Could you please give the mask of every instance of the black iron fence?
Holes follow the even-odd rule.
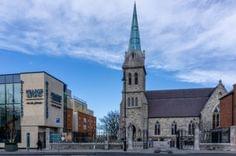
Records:
[[[194,137],[193,135],[189,135],[188,132],[189,131],[183,130],[179,130],[177,131],[176,140],[176,147],[180,149],[192,149],[194,145]]]
[[[230,128],[218,128],[213,130],[200,132],[200,142],[203,143],[230,143]]]

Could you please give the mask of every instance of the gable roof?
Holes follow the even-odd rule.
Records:
[[[229,92],[220,98],[220,100],[221,100],[233,94],[234,92],[234,90],[233,90]]]
[[[146,95],[148,103],[148,114],[149,118],[162,117],[197,117],[199,116],[201,111],[211,95],[215,89],[216,88],[197,88],[195,89],[188,89],[166,90],[146,91]]]

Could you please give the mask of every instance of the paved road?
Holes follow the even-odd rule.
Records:
[[[0,155],[13,155],[11,156],[20,155],[27,155],[44,156],[48,156],[46,155],[54,156],[59,155],[64,156],[68,155],[72,156],[79,155],[88,156],[92,155],[105,156],[153,156],[166,156],[170,155],[183,156],[187,156],[185,155],[192,156],[235,156],[236,154],[234,153],[188,153],[190,154],[186,153],[181,154],[179,153],[175,154],[160,153],[162,154],[149,153],[145,153],[127,152],[27,152],[21,151],[23,152],[0,152]]]

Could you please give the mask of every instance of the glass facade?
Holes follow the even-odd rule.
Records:
[[[19,74],[14,74],[12,75],[0,75],[0,142],[5,142],[10,140],[17,142],[21,142],[21,128],[20,119],[23,113],[22,110],[22,85]]]

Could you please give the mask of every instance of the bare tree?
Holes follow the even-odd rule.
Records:
[[[116,140],[117,138],[118,133],[119,129],[119,112],[117,111],[109,111],[107,115],[100,119],[101,125],[101,129],[102,127],[103,131],[107,133],[109,137],[109,139]]]

